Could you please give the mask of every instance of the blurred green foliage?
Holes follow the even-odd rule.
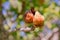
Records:
[[[23,12],[24,14],[25,12],[25,11],[30,9],[32,6],[37,10],[43,15],[44,15],[45,19],[45,21],[49,22],[54,16],[51,16],[53,15],[57,16],[56,15],[58,16],[59,14],[59,10],[57,13],[56,10],[52,9],[58,6],[54,5],[56,4],[54,3],[48,4],[49,2],[46,4],[42,4],[41,6],[39,1],[41,0],[25,0],[25,6]],[[20,28],[20,23],[23,19],[23,15],[21,12],[22,15],[19,15],[19,16],[16,21],[18,22],[17,28]],[[36,35],[40,32],[38,31],[43,31],[38,29],[37,29],[33,32],[36,34],[33,35],[38,36]],[[18,13],[17,10],[18,9],[15,9],[11,8],[11,11],[15,11],[16,15]],[[18,32],[12,32],[12,35],[14,36],[18,35],[16,33]],[[51,29],[55,28],[57,26],[54,24],[52,24],[52,28]],[[2,3],[6,2],[6,0],[2,0]],[[28,24],[28,26],[31,26],[33,24]],[[17,0],[20,1],[22,2],[22,0]],[[58,8],[59,8],[60,7],[58,7]],[[57,8],[57,10],[58,10],[58,9]],[[51,10],[52,10],[52,11],[51,12]]]

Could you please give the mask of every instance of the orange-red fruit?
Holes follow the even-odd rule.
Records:
[[[25,15],[24,19],[26,23],[32,23],[33,21],[33,16],[32,12],[27,12]]]
[[[44,16],[42,16],[37,10],[36,12],[33,19],[33,23],[36,27],[39,26],[39,27],[43,26],[44,22]]]

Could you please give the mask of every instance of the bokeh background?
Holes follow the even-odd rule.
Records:
[[[60,22],[60,0],[2,0],[2,13],[4,17],[3,26],[5,30],[6,32],[7,30],[7,34],[5,34],[6,37],[7,35],[9,36],[5,39],[12,40],[59,40],[60,37],[59,36]],[[45,19],[44,24],[44,28],[42,29],[37,28],[33,31],[26,32],[22,31],[21,30],[25,29],[23,28],[28,29],[30,29],[32,25],[33,24],[26,24],[23,19],[23,14],[24,16],[25,12],[31,9],[31,7],[34,7],[36,11],[37,10],[43,15]],[[25,28],[26,26],[28,28]],[[20,28],[21,28],[22,29],[20,29]],[[16,29],[17,29],[17,30],[16,31]],[[3,35],[3,36],[4,36],[5,35]],[[3,38],[3,37],[2,36],[2,38]]]

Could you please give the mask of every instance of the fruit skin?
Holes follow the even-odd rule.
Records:
[[[36,27],[42,27],[44,24],[44,16],[42,16],[37,10],[36,12],[33,19],[33,25]]]
[[[32,23],[33,21],[33,13],[30,11],[28,11],[24,16],[24,21],[27,23]]]

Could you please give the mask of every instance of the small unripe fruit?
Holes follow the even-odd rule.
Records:
[[[44,16],[42,16],[37,10],[36,12],[33,19],[33,23],[36,27],[39,26],[39,27],[43,26],[44,22]]]
[[[35,12],[34,7],[30,7],[32,8],[27,12],[26,13],[24,16],[24,19],[26,23],[33,23],[33,18],[35,14]]]
[[[33,16],[32,12],[28,12],[24,15],[24,19],[26,23],[32,23],[33,21]]]

